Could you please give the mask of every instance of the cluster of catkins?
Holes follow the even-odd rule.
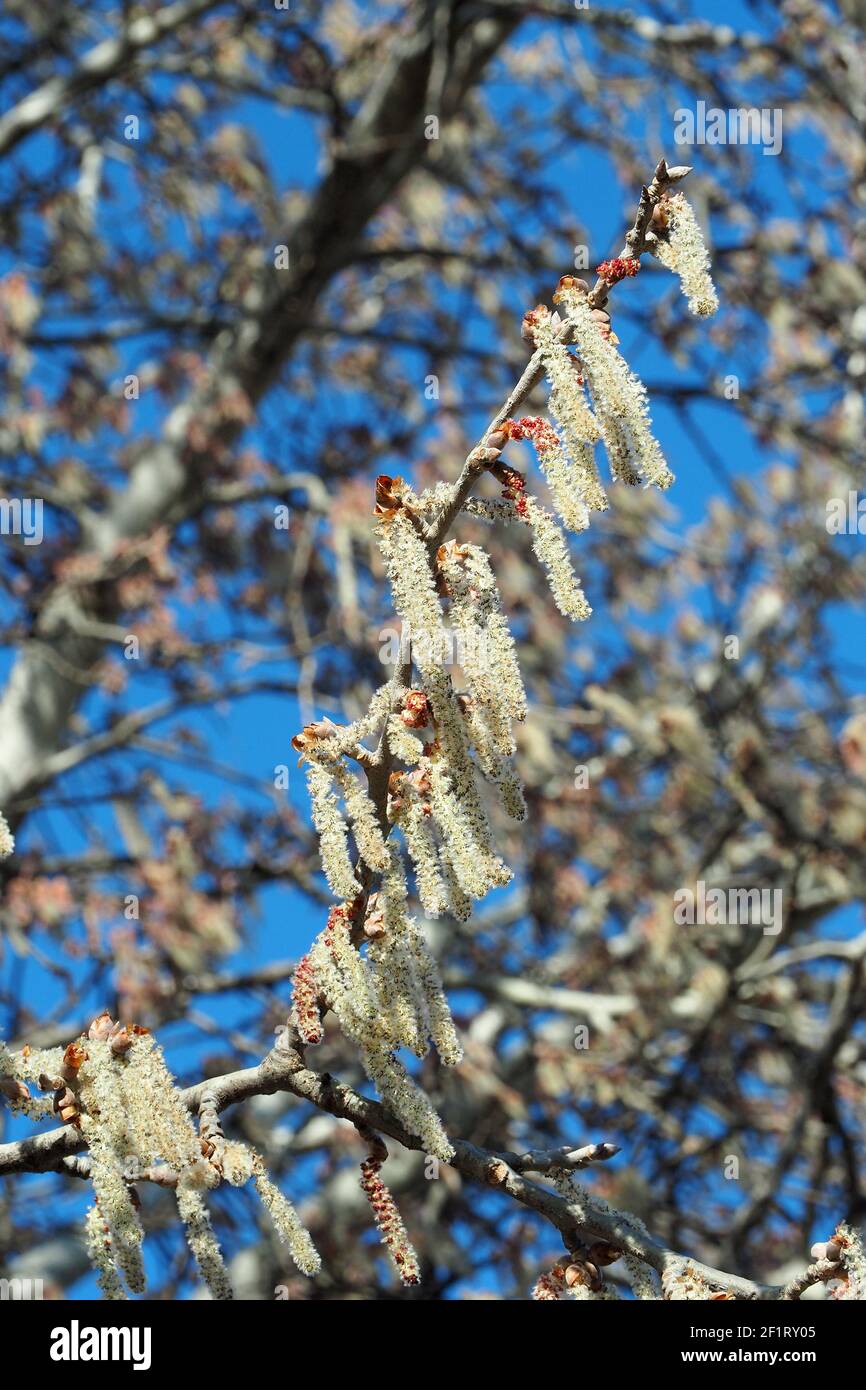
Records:
[[[143,1235],[135,1181],[145,1179],[173,1189],[191,1252],[214,1299],[232,1298],[230,1279],[203,1196],[224,1181],[238,1187],[251,1179],[278,1235],[300,1271],[313,1276],[321,1261],[293,1205],[267,1176],[259,1153],[222,1135],[214,1099],[205,1092],[200,1109],[200,1130],[196,1128],[154,1037],[138,1026],[120,1026],[105,1012],[92,1022],[88,1032],[65,1049],[11,1051],[0,1043],[0,1090],[22,1111],[37,1119],[52,1112],[79,1131],[88,1151],[84,1164],[94,1190],[94,1202],[86,1217],[86,1244],[102,1291],[109,1300],[144,1291]],[[31,1084],[47,1095],[31,1097]]]
[[[322,1041],[324,1012],[333,1011],[345,1035],[357,1045],[367,1071],[391,1109],[432,1154],[447,1160],[453,1151],[433,1108],[396,1055],[402,1047],[422,1057],[432,1041],[445,1064],[459,1062],[461,1052],[438,972],[419,925],[408,911],[408,890],[400,840],[412,866],[415,892],[428,919],[447,913],[466,921],[474,902],[513,877],[496,850],[487,814],[485,784],[514,820],[525,817],[523,792],[514,767],[514,724],[526,716],[526,697],[514,645],[489,558],[482,546],[451,540],[437,546],[438,520],[453,504],[453,489],[442,483],[418,495],[405,480],[382,475],[376,485],[376,534],[397,612],[413,658],[375,694],[364,717],[344,727],[325,720],[307,726],[292,742],[307,765],[308,786],[325,875],[338,904],[295,974],[292,1021],[303,1044]],[[667,488],[673,479],[652,431],[645,389],[617,351],[608,312],[594,307],[586,283],[566,275],[553,296],[566,319],[542,306],[525,315],[523,334],[535,344],[548,381],[550,422],[538,416],[506,421],[487,436],[477,460],[502,486],[502,500],[468,499],[463,512],[488,521],[527,526],[559,611],[573,619],[585,619],[591,610],[574,571],[561,522],[527,491],[525,477],[500,457],[509,440],[531,440],[557,512],[567,530],[585,530],[591,513],[609,505],[595,459],[595,444],[604,443],[614,480]],[[626,258],[604,264],[610,283],[632,274],[639,263]],[[462,677],[459,690],[448,668],[455,652]]]

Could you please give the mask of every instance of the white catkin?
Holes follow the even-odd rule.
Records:
[[[836,1296],[840,1301],[866,1301],[866,1254],[859,1234],[849,1226],[842,1224],[836,1232],[841,1248],[841,1263],[846,1275],[846,1282]]]
[[[377,527],[377,537],[385,563],[395,608],[410,631],[414,659],[419,669],[425,676],[439,669],[447,649],[447,643],[441,604],[438,597],[425,543],[419,535],[406,512],[402,508]]]
[[[449,1163],[454,1155],[454,1150],[428,1097],[414,1082],[397,1058],[384,1049],[364,1053],[365,1069],[386,1102],[409,1131],[421,1140],[427,1153]]]
[[[399,935],[390,935],[386,932],[385,938],[371,944],[367,958],[374,964],[382,1010],[395,1046],[404,1046],[417,1057],[422,1058],[428,1053],[429,1023],[425,1000],[417,979],[414,958],[404,932]]]
[[[149,1164],[159,1157],[180,1175],[193,1172],[203,1181],[207,1179],[208,1171],[203,1161],[199,1137],[189,1112],[182,1100],[162,1051],[150,1034],[135,1037],[125,1061],[121,1061],[118,1068],[132,1135],[132,1143],[139,1159]]]
[[[127,1296],[115,1266],[110,1230],[100,1213],[98,1206],[94,1205],[88,1208],[85,1219],[85,1243],[88,1255],[96,1273],[97,1284],[107,1300],[114,1301],[126,1300]]]
[[[378,820],[375,806],[358,777],[342,764],[335,764],[333,770],[335,778],[341,790],[358,852],[365,863],[376,872],[382,871],[388,863],[388,852]]]
[[[416,765],[421,755],[423,750],[421,741],[411,732],[402,719],[399,714],[392,714],[388,721],[388,740],[391,751],[396,758],[410,766]]]
[[[461,888],[456,873],[448,855],[447,847],[443,844],[440,848],[440,866],[448,897],[449,911],[458,921],[466,922],[472,917],[472,900]]]
[[[674,480],[652,431],[646,390],[639,379],[629,368],[599,321],[595,320],[587,296],[575,288],[563,288],[558,295],[574,328],[583,369],[614,477],[629,483],[640,481],[665,489]]]
[[[114,1057],[107,1041],[89,1039],[87,1045],[87,1059],[80,1068],[78,1079],[81,1101],[99,1128],[103,1140],[110,1145],[118,1159],[130,1152],[133,1127],[129,1117],[121,1083],[121,1070],[126,1065]],[[142,1154],[144,1162],[151,1161],[150,1155]]]
[[[493,886],[502,886],[509,881],[509,872],[492,853],[485,818],[484,827],[463,799],[462,787],[453,774],[449,760],[441,757],[430,762],[431,808],[461,889],[472,898],[482,899]]]
[[[339,754],[350,752],[364,739],[375,733],[386,718],[401,692],[401,686],[392,679],[377,689],[371,698],[366,712],[358,719],[338,731],[335,737],[326,742],[333,745]]]
[[[527,810],[522,784],[516,771],[511,765],[505,764],[497,780],[497,785],[502,806],[508,816],[517,821],[523,821],[527,815]]]
[[[469,497],[461,509],[463,513],[491,525],[496,524],[508,525],[514,523],[518,518],[518,514],[512,500]]]
[[[432,816],[425,811],[424,805],[418,796],[408,793],[406,805],[401,811],[397,822],[403,834],[414,870],[417,894],[424,910],[431,917],[437,917],[447,910],[447,893],[442,878]]]
[[[383,936],[372,943],[368,951],[368,958],[374,965],[381,1006],[396,1042],[406,1047],[419,1057],[425,1056],[428,1048],[429,1023],[424,993],[417,976],[415,961],[411,946],[411,927],[407,912],[407,885],[398,849],[393,843],[390,847],[390,864],[382,878],[380,899],[383,911]]]
[[[542,360],[551,390],[549,408],[567,450],[567,459],[555,431],[548,429],[533,438],[540,465],[547,479],[558,511],[568,529],[579,532],[589,525],[587,510],[605,510],[609,502],[600,481],[594,457],[594,446],[601,436],[599,423],[591,411],[578,370],[578,365],[564,344],[557,341],[555,324],[549,314],[537,316],[533,324],[533,337],[542,354]]]
[[[313,821],[318,835],[322,867],[330,889],[334,896],[343,900],[351,900],[358,894],[359,886],[349,854],[348,845],[348,828],[342,816],[333,790],[332,778],[328,770],[316,763],[309,763],[307,770],[307,779],[311,802]]]
[[[460,659],[474,700],[494,711],[502,721],[524,719],[526,714],[526,696],[513,639],[503,612],[498,588],[489,558],[481,547],[474,545],[457,545],[452,543],[439,549],[440,565],[448,586],[451,599],[450,618],[460,641]]]
[[[321,1269],[321,1259],[306,1228],[293,1205],[264,1172],[255,1172],[254,1184],[260,1199],[272,1222],[278,1238],[288,1249],[292,1259],[299,1270],[311,1278]]]
[[[500,774],[504,758],[512,756],[516,748],[510,720],[494,711],[478,704],[472,697],[461,701],[468,740],[475,752],[478,763],[485,778],[495,780]]]
[[[659,261],[678,276],[682,291],[687,299],[690,312],[699,317],[712,316],[718,308],[718,295],[711,276],[710,260],[701,229],[692,207],[681,192],[664,200],[661,206],[667,217],[667,239],[658,236],[651,248]]]
[[[344,922],[333,922],[318,937],[309,954],[318,981],[345,1034],[360,1046],[378,1046],[384,1035],[384,1021],[374,975],[369,965],[352,944],[350,931]]]
[[[180,1184],[176,1192],[178,1209],[184,1225],[188,1244],[204,1281],[214,1299],[220,1301],[229,1301],[234,1297],[227,1269],[203,1197],[197,1189]]]
[[[103,1220],[108,1226],[117,1268],[123,1275],[130,1290],[136,1294],[145,1290],[145,1277],[142,1256],[143,1229],[128,1186],[124,1178],[121,1163],[107,1138],[102,1135],[97,1119],[82,1114],[80,1124],[90,1152],[90,1178]]]
[[[546,572],[552,595],[558,609],[564,616],[581,621],[588,618],[592,611],[573,569],[564,535],[552,515],[539,505],[534,498],[527,496],[525,500],[526,506],[526,520],[531,529],[533,551]]]
[[[419,926],[413,920],[410,930],[410,939],[415,958],[417,972],[425,998],[429,1031],[437,1052],[444,1065],[455,1066],[462,1060],[463,1052],[437,964],[429,949]]]
[[[494,851],[489,823],[478,791],[475,766],[471,758],[463,715],[453,693],[450,678],[439,670],[427,683],[427,691],[436,720],[441,753],[428,763],[431,782],[431,806],[450,858],[463,888],[471,897],[482,898],[490,888],[505,885],[511,881],[512,873]]]

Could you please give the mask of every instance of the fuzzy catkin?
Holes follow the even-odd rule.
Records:
[[[592,610],[573,570],[565,537],[553,516],[538,504],[534,498],[527,496],[524,500],[524,517],[532,532],[532,545],[533,551],[545,570],[555,604],[563,615],[578,621],[583,621],[591,615]]]
[[[205,1171],[199,1138],[188,1110],[181,1098],[162,1051],[151,1035],[145,1034],[135,1039],[125,1062],[118,1067],[134,1142],[138,1156],[148,1162],[160,1157],[179,1175],[195,1170],[202,1177]]]
[[[262,1204],[271,1220],[279,1240],[287,1247],[294,1263],[300,1271],[310,1277],[318,1273],[321,1267],[321,1259],[310,1235],[292,1204],[259,1166],[254,1173],[254,1184]]]
[[[541,352],[543,365],[551,389],[549,407],[559,433],[550,429],[532,435],[540,465],[550,487],[558,511],[568,529],[578,531],[585,530],[589,523],[588,510],[606,510],[608,503],[594,459],[594,446],[601,436],[599,424],[589,406],[578,364],[565,345],[558,341],[552,316],[540,313],[533,320],[534,341]],[[568,457],[560,442],[560,435],[565,444]]]
[[[450,615],[452,624],[460,639],[461,664],[466,674],[470,691],[477,701],[495,712],[500,720],[524,720],[526,713],[526,694],[517,658],[515,645],[503,611],[495,576],[488,556],[480,546],[451,544],[439,550],[439,564],[447,584],[451,601]]]
[[[377,1087],[380,1094],[409,1131],[421,1140],[427,1153],[449,1163],[454,1155],[454,1150],[428,1097],[414,1082],[401,1063],[390,1051],[382,1048],[363,1052],[363,1063],[366,1071]]]
[[[457,1066],[463,1058],[463,1051],[447,999],[438,966],[428,947],[418,924],[412,920],[410,924],[410,941],[415,963],[416,974],[425,999],[427,1016],[430,1035],[442,1063],[447,1066]]]
[[[654,484],[663,489],[669,487],[673,479],[660,448],[651,431],[651,421],[646,390],[636,375],[631,372],[601,323],[595,318],[587,296],[576,288],[566,285],[557,294],[574,328],[583,369],[614,477],[629,483],[641,481]]]
[[[122,1273],[130,1290],[135,1293],[144,1292],[145,1276],[141,1250],[144,1234],[130,1190],[125,1180],[121,1163],[93,1116],[82,1115],[80,1123],[90,1154],[90,1177],[101,1215],[109,1230],[112,1249],[118,1270]]]
[[[228,1301],[233,1299],[233,1293],[227,1269],[202,1195],[197,1189],[180,1184],[177,1189],[176,1196],[178,1208],[185,1230],[187,1242],[204,1281],[214,1299],[218,1301]]]
[[[88,1208],[85,1219],[85,1243],[88,1255],[96,1272],[97,1284],[106,1299],[112,1301],[126,1300],[127,1296],[116,1268],[110,1230],[101,1213],[97,1203]]]
[[[338,763],[333,766],[334,777],[341,790],[358,852],[365,863],[375,871],[382,871],[387,865],[389,856],[375,807],[365,788],[358,779],[344,764]]]
[[[418,668],[425,676],[440,669],[447,647],[442,607],[437,593],[425,543],[419,535],[405,509],[401,509],[377,526],[377,538],[384,560],[396,611],[407,626],[411,637],[413,654]]]
[[[667,198],[660,206],[667,225],[667,237],[658,236],[652,244],[652,251],[660,262],[678,276],[682,291],[687,299],[690,312],[697,317],[711,317],[719,307],[718,295],[711,276],[710,260],[699,223],[691,206],[682,192]]]
[[[323,870],[331,892],[339,899],[350,900],[357,894],[359,886],[350,857],[347,842],[348,828],[341,814],[333,788],[331,772],[317,762],[309,762],[307,769],[307,780],[314,824],[318,835],[320,855]]]
[[[834,1238],[841,1247],[841,1262],[845,1275],[845,1280],[839,1292],[835,1295],[840,1301],[866,1301],[866,1256],[860,1236],[850,1226],[843,1224],[837,1230]]]
[[[415,874],[416,889],[423,909],[429,916],[438,917],[447,909],[448,898],[439,863],[439,852],[435,837],[433,821],[429,811],[418,795],[409,793],[408,803],[399,814],[398,823],[403,833]]]

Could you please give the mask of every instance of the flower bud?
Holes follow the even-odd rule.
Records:
[[[497,1159],[493,1159],[486,1165],[485,1172],[485,1178],[486,1182],[493,1186],[497,1186],[501,1185],[506,1181],[509,1171],[508,1165],[502,1160]]]

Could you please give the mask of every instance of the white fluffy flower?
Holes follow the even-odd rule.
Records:
[[[594,460],[594,446],[601,436],[600,427],[589,406],[578,364],[565,345],[557,340],[555,322],[550,314],[539,310],[529,316],[534,340],[541,353],[543,366],[551,389],[549,407],[567,450],[567,458],[556,432],[550,428],[533,437],[540,465],[548,481],[559,513],[568,529],[576,531],[585,530],[589,523],[587,509],[605,510],[608,503]]]
[[[682,292],[687,297],[690,313],[700,317],[710,317],[718,308],[718,296],[710,274],[710,261],[700,226],[693,209],[682,192],[665,199],[660,206],[661,215],[666,219],[667,238],[659,236],[650,246],[659,261],[679,276]]]
[[[574,328],[583,369],[614,477],[628,483],[643,481],[666,489],[674,480],[652,431],[646,389],[617,351],[603,323],[595,317],[587,296],[577,287],[565,284],[558,291],[557,298],[563,305]]]
[[[531,528],[533,537],[532,545],[536,557],[544,567],[556,606],[564,616],[577,620],[584,620],[590,616],[592,610],[574,572],[563,532],[552,515],[539,505],[533,497],[525,496],[525,520]]]
[[[279,1240],[286,1245],[295,1264],[301,1272],[311,1277],[318,1273],[321,1267],[321,1259],[306,1228],[293,1205],[267,1175],[257,1154],[254,1160],[255,1165],[254,1184],[260,1199],[272,1222]]]
[[[334,896],[344,900],[351,900],[358,892],[359,886],[349,854],[347,837],[348,828],[342,816],[334,792],[331,772],[317,762],[311,762],[307,769],[307,780],[314,824],[318,835],[321,862],[330,889]]]
[[[215,1300],[228,1301],[234,1297],[227,1269],[203,1197],[197,1189],[180,1183],[176,1193],[178,1209],[185,1227],[187,1242],[206,1285]]]

